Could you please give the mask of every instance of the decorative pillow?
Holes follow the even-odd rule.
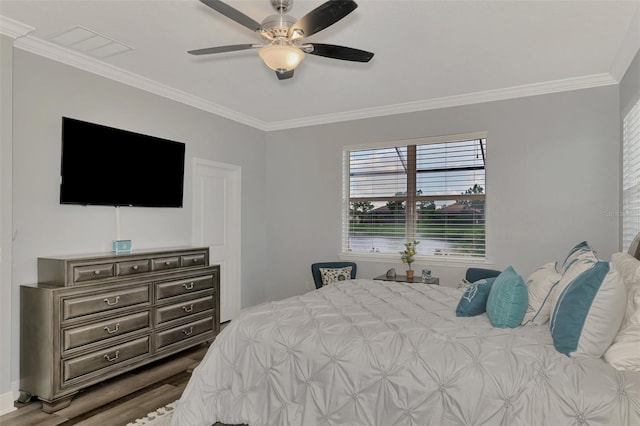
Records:
[[[495,280],[491,288],[486,307],[486,311],[490,321],[494,327],[505,328],[514,328],[520,325],[528,306],[528,294],[527,287],[522,277],[516,273],[510,265]]]
[[[548,301],[551,292],[562,276],[557,270],[557,266],[556,262],[550,262],[540,267],[530,275],[527,281],[528,295],[528,307],[526,312],[522,321],[522,325],[528,324],[539,325],[545,324],[550,319],[550,305]]]
[[[351,276],[352,266],[347,267],[334,269],[332,268],[319,268],[321,275],[323,286],[341,281],[350,280]]]
[[[555,306],[551,315],[551,332],[555,348],[559,352],[571,357],[580,356],[601,357],[611,344],[619,330],[625,312],[625,288],[619,273],[615,269],[611,269],[609,262],[598,262],[582,272],[561,289]]]
[[[625,285],[626,290],[628,294],[635,286],[640,285],[640,261],[631,255],[623,252],[614,253],[611,258],[611,266],[618,271]]]
[[[615,368],[621,370],[640,371],[640,261],[626,253],[614,253],[611,260],[612,267],[619,273],[622,278],[626,288],[627,299],[625,313],[620,329],[612,344],[607,350],[604,355],[604,359]]]
[[[586,241],[583,241],[572,248],[567,255],[565,259],[559,272],[564,274],[573,263],[580,260],[590,261],[594,263],[598,261],[597,253],[590,247]]]
[[[604,354],[604,359],[615,368],[619,370],[640,371],[640,286],[636,286],[633,290],[627,302],[627,312],[631,311],[628,321],[621,326],[620,330],[611,345]]]
[[[593,267],[599,260],[595,251],[586,248],[586,241],[573,248],[559,272],[562,272],[562,277],[549,295],[548,302],[551,314],[555,310],[559,295],[563,292],[565,288],[583,272]]]
[[[640,261],[629,254],[623,253],[613,253],[611,260],[611,265],[620,275],[625,285],[627,305],[620,331],[631,324],[631,317],[635,315],[637,310],[640,309],[640,304],[635,304],[634,300],[638,287],[640,287]]]
[[[486,311],[486,305],[492,285],[495,280],[495,277],[477,281],[468,285],[457,306],[456,311],[456,316],[461,317],[469,317],[479,315]]]

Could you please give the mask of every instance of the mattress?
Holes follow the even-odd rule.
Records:
[[[377,425],[640,425],[640,373],[618,371],[600,359],[568,357],[555,351],[548,326],[528,326],[511,329],[493,328],[485,314],[470,318],[456,317],[454,312],[463,290],[449,287],[358,279],[324,287],[303,295],[257,306],[244,312],[223,330],[193,373],[174,414],[172,425],[210,425],[216,421],[254,426]]]

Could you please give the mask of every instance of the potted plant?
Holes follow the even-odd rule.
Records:
[[[405,250],[400,253],[402,262],[408,265],[408,268],[406,272],[407,279],[413,279],[414,273],[415,272],[411,269],[411,265],[414,261],[414,257],[417,252],[417,248],[416,247],[419,243],[419,241],[413,240],[414,241],[405,243]]]

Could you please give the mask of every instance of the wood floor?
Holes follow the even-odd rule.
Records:
[[[51,414],[47,414],[41,411],[41,403],[36,401],[25,404],[19,404],[18,409],[0,417],[0,426],[24,426],[28,425],[49,426],[59,425],[102,426],[123,426],[167,404],[179,399],[190,377],[190,373],[198,364],[208,349],[208,345],[201,345],[164,359],[88,388],[76,396],[68,407]]]

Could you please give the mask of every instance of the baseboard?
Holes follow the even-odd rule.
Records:
[[[13,392],[6,392],[8,393],[0,394],[0,415],[2,415],[10,412],[16,409],[14,406],[14,403]]]

